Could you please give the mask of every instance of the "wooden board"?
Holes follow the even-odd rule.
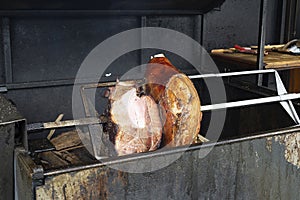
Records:
[[[54,145],[56,150],[58,151],[64,149],[71,148],[69,147],[74,147],[80,145],[81,145],[81,140],[77,132],[77,131],[73,130],[75,131],[71,131],[65,132],[52,139],[51,138],[51,143]]]
[[[293,67],[300,67],[300,56],[275,52],[269,52],[269,55],[265,56],[264,59],[265,68],[268,69],[288,68]],[[218,51],[213,51],[211,55],[215,59],[223,61],[233,62],[237,62],[242,63],[253,66],[253,69],[257,69],[256,64],[257,57],[256,55],[240,53],[225,53]]]
[[[269,52],[269,54],[264,57],[264,69],[290,69],[289,84],[288,92],[300,92],[300,55],[294,55],[290,54],[275,52]],[[230,53],[230,49],[217,49],[213,50],[211,54],[214,60],[220,62],[225,63],[230,66],[238,66],[238,68],[235,67],[236,70],[252,70],[257,69],[257,55],[240,53]]]

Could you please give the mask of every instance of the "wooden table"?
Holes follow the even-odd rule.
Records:
[[[300,56],[276,52],[269,52],[269,54],[264,57],[264,65],[265,69],[290,69],[289,88],[289,92],[300,92]],[[229,51],[222,49],[212,50],[211,55],[217,64],[222,63],[226,65],[226,66],[235,70],[252,70],[257,69],[256,61],[257,57],[256,55],[240,53],[226,53]]]

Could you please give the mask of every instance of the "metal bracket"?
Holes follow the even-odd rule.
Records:
[[[280,103],[289,115],[295,122],[295,123],[300,124],[300,120],[298,115],[290,99],[286,101],[281,101]],[[276,82],[277,90],[278,95],[283,95],[287,94],[287,91],[277,71],[275,71],[275,78]]]
[[[189,76],[190,79],[209,78],[215,77],[216,78],[237,76],[246,75],[261,74],[270,73],[274,73],[276,82],[277,90],[277,96],[276,96],[254,99],[240,101],[223,103],[217,104],[200,106],[202,111],[207,111],[220,109],[224,109],[236,107],[240,107],[244,106],[261,104],[275,102],[279,102],[296,124],[300,124],[300,120],[298,115],[291,101],[292,99],[296,99],[300,98],[300,93],[290,93],[289,95],[277,71],[273,69],[269,69],[267,70],[257,70],[237,72],[236,72],[213,74],[195,75]]]

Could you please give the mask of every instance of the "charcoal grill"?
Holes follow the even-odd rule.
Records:
[[[273,70],[238,72],[215,74],[190,75],[201,97],[204,113],[201,131],[204,137],[209,125],[211,111],[216,110],[222,114],[227,107],[225,124],[219,139],[205,143],[159,150],[152,152],[110,158],[101,144],[101,124],[106,122],[105,118],[95,116],[85,93],[90,87],[106,87],[114,84],[113,82],[99,83],[83,83],[82,88],[83,107],[86,115],[83,119],[70,119],[69,107],[63,109],[67,119],[52,121],[48,119],[60,114],[61,105],[72,105],[66,96],[70,96],[74,80],[64,75],[65,71],[76,71],[73,66],[79,63],[92,47],[100,42],[93,39],[95,33],[87,31],[82,34],[92,35],[90,44],[77,30],[84,29],[76,23],[83,19],[85,28],[92,27],[102,34],[105,39],[112,34],[131,28],[128,24],[132,23],[136,26],[164,26],[164,21],[158,17],[164,16],[171,27],[185,33],[186,18],[192,18],[195,37],[200,43],[203,38],[201,31],[204,27],[203,14],[222,4],[225,0],[205,1],[168,1],[167,5],[158,1],[152,1],[146,6],[135,0],[126,0],[122,5],[115,1],[106,1],[102,4],[94,1],[76,2],[47,1],[40,5],[30,0],[22,1],[15,0],[8,3],[0,2],[0,14],[2,18],[1,34],[3,38],[3,65],[5,69],[0,68],[0,73],[6,74],[4,78],[0,75],[0,91],[7,94],[0,96],[0,144],[3,148],[0,155],[5,164],[0,166],[1,175],[0,193],[6,199],[160,199],[218,199],[222,197],[229,199],[267,199],[282,198],[297,199],[299,195],[298,188],[300,184],[299,169],[299,118],[297,113],[300,109],[297,100],[300,94],[288,94],[277,72]],[[228,101],[211,105],[208,92],[203,79],[220,79],[224,80]],[[70,40],[66,47],[70,52],[70,58],[62,58],[56,55],[64,52],[46,41],[59,41],[64,44],[62,33],[69,33],[83,44],[75,55],[73,51],[76,40]],[[116,169],[128,166],[137,166],[142,169],[157,163],[163,163],[178,156],[176,161],[158,170],[144,173],[130,173]],[[262,86],[262,74],[273,74],[276,81],[275,90]],[[74,126],[80,127],[82,132],[91,142],[89,151],[82,145]],[[133,55],[139,64],[152,55],[153,51],[143,51]],[[259,84],[236,77],[245,75],[259,76]],[[47,58],[48,65],[43,62],[47,54],[53,55],[58,64]],[[49,131],[56,130],[51,144],[47,138]],[[264,33],[260,34],[260,52],[263,52]],[[180,64],[185,63],[166,51],[165,53]],[[98,28],[89,24],[95,18],[99,19]],[[265,16],[265,0],[262,0],[262,15]],[[260,70],[262,67],[262,57],[258,56]],[[48,80],[48,76],[59,77],[58,80]],[[103,24],[108,30],[109,34],[102,32]],[[266,22],[261,20],[262,33]],[[41,41],[45,42],[44,49],[39,46]],[[115,18],[122,18],[122,24],[118,23]],[[136,22],[132,16],[137,16],[141,19]],[[49,100],[58,102],[46,105]],[[51,94],[59,94],[51,100]],[[126,63],[122,60],[116,66]],[[57,22],[59,18],[63,18],[62,22]],[[21,54],[18,49],[24,49]],[[57,73],[63,66],[67,66]],[[19,113],[26,114],[26,118]],[[28,70],[30,75],[26,76]]]
[[[126,197],[133,198],[137,197],[164,198],[172,196],[176,198],[184,198],[188,197],[183,188],[188,187],[199,196],[201,191],[209,191],[201,195],[205,197],[216,197],[224,192],[229,196],[236,195],[251,197],[260,197],[266,190],[271,197],[278,193],[271,188],[266,187],[270,182],[275,183],[274,188],[279,187],[297,179],[299,173],[297,169],[299,164],[297,159],[291,159],[292,155],[296,153],[293,144],[298,141],[299,119],[291,99],[299,98],[299,94],[287,94],[285,89],[277,72],[273,70],[216,74],[195,75],[189,76],[193,80],[199,80],[199,78],[230,77],[247,74],[274,73],[277,78],[277,94],[265,88],[251,91],[249,87],[259,87],[250,83],[242,88],[237,88],[232,80],[227,80],[226,89],[229,94],[239,92],[238,96],[243,93],[253,97],[252,99],[203,106],[204,113],[214,109],[228,109],[227,119],[221,140],[181,147],[157,150],[153,152],[117,157],[106,157],[97,153],[103,153],[101,148],[94,147],[92,156],[81,146],[68,150],[69,157],[56,158],[57,152],[61,153],[45,140],[36,139],[29,142],[29,155],[21,148],[16,148],[16,188],[18,192],[16,195],[28,198],[46,198],[52,195],[52,198],[78,198],[84,196],[91,198],[122,198]],[[105,119],[92,117],[91,113],[87,112],[88,118],[55,122],[29,124],[26,129],[30,132],[56,128],[64,128],[72,126],[89,126],[90,137],[92,141],[98,145],[104,143],[96,143],[99,138],[99,129],[96,133],[93,125],[105,123]],[[182,153],[181,157],[169,166],[159,170],[140,174],[124,172],[116,169],[126,166],[138,166],[146,169],[148,165],[161,162],[171,157],[180,155]],[[244,185],[234,191],[224,191],[213,184],[231,184]],[[240,120],[252,121],[256,118],[262,119],[271,114],[271,119],[258,127],[254,122],[245,123]],[[104,83],[84,85],[82,91],[92,87],[108,87],[116,83]],[[283,175],[273,176],[277,171],[280,166],[288,173],[287,178],[283,180]],[[284,195],[291,194],[288,187],[284,187],[279,190]],[[212,152],[203,158],[202,150],[213,148]],[[162,189],[156,185],[164,185],[170,193],[162,193]],[[250,193],[245,188],[251,187],[260,193]],[[243,122],[243,127],[236,127],[237,115],[239,119],[239,123]],[[173,182],[167,183],[160,177],[167,177]],[[270,97],[254,98],[269,95],[271,92],[274,96]],[[231,132],[236,132],[240,134],[233,137]],[[179,192],[175,192],[173,187],[178,187]],[[212,187],[218,191],[212,194]],[[148,191],[156,191],[150,195]],[[275,182],[282,178],[281,182]],[[135,184],[139,185],[138,190]],[[261,187],[257,187],[258,183]]]

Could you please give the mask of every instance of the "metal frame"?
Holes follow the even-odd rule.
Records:
[[[277,96],[268,97],[241,101],[223,103],[211,105],[205,105],[201,106],[201,111],[207,111],[221,109],[225,109],[229,108],[260,104],[276,102],[280,102],[280,103],[289,115],[294,121],[295,123],[300,124],[300,120],[296,111],[291,101],[291,100],[300,98],[300,93],[296,93],[288,94],[288,93],[281,79],[279,74],[276,70],[272,69],[266,70],[257,70],[237,72],[222,73],[216,74],[211,74],[195,75],[187,76],[191,79],[217,78],[238,76],[249,75],[263,74],[274,73],[277,89]],[[90,112],[89,105],[90,105],[88,99],[85,94],[85,89],[104,87],[109,87],[114,86],[117,82],[105,82],[103,83],[99,83],[84,85],[82,86],[80,91],[85,111],[86,117],[92,117],[97,115],[96,111],[93,116]]]
[[[300,98],[300,93],[288,94],[278,73],[276,70],[271,69],[269,70],[258,70],[238,72],[234,72],[214,74],[195,75],[187,76],[191,79],[218,78],[239,76],[246,75],[257,75],[261,74],[274,73],[277,87],[277,96],[245,100],[241,101],[221,103],[218,104],[206,105],[201,106],[201,111],[205,112],[219,109],[223,109],[246,106],[253,105],[263,104],[275,102],[279,102],[296,124],[300,126],[300,120],[298,115],[291,101],[292,99],[296,99]],[[87,89],[103,87],[110,87],[116,85],[117,82],[106,82],[104,83],[97,83],[93,84],[83,85],[80,90],[85,112],[87,118],[57,122],[39,123],[34,124],[30,124],[27,126],[27,130],[30,131],[48,129],[62,128],[66,127],[88,125],[94,156],[98,160],[106,159],[108,157],[103,155],[103,149],[101,141],[102,135],[103,133],[102,124],[108,121],[105,117],[99,117],[95,109],[94,115],[90,111],[90,105],[87,97],[84,91]],[[173,150],[170,152],[174,152]]]
[[[77,16],[75,17],[82,16],[108,16],[106,15],[126,16],[130,15],[131,16],[136,16],[157,15],[201,15],[205,13],[201,12],[200,12],[196,10],[0,10],[0,16],[11,17],[22,16],[20,17],[43,16]]]
[[[259,31],[258,41],[258,51],[259,49],[257,56],[257,66],[259,70],[265,69],[264,68],[264,50],[266,34],[266,27],[267,9],[267,4],[268,0],[261,0],[260,11]],[[263,83],[263,76],[262,74],[258,76],[258,84],[260,87]]]
[[[260,75],[268,73],[274,73],[276,82],[277,90],[277,96],[255,99],[240,101],[225,103],[216,104],[212,105],[207,105],[201,106],[201,111],[205,111],[230,108],[237,107],[252,105],[268,103],[275,102],[280,102],[280,103],[286,111],[296,124],[300,124],[300,120],[298,115],[291,101],[292,99],[296,99],[300,98],[300,93],[288,94],[286,89],[281,79],[279,74],[276,70],[272,69],[268,69],[270,70],[255,70],[251,71],[233,72],[229,73],[211,74],[197,75],[189,76],[190,79],[205,78],[220,77],[228,77],[246,75],[258,74]]]
[[[253,105],[264,104],[276,102],[279,102],[296,124],[300,124],[300,120],[298,115],[291,101],[291,100],[300,98],[300,93],[288,93],[280,77],[279,73],[276,70],[271,69],[267,70],[254,70],[250,71],[234,72],[214,74],[195,75],[187,76],[191,79],[217,78],[230,77],[236,76],[266,74],[269,73],[274,73],[276,82],[277,90],[277,96],[266,97],[262,98],[252,99],[240,101],[230,102],[208,105],[201,105],[201,111],[209,111],[214,110],[223,109]],[[84,85],[81,88],[80,92],[84,107],[85,113],[87,118],[57,122],[27,124],[27,130],[30,131],[67,127],[79,125],[102,124],[106,122],[107,119],[94,117],[98,114],[97,113],[91,114],[90,111],[90,105],[87,97],[84,91],[87,89],[103,87],[110,87],[116,85],[116,82],[107,82],[103,83],[99,83]]]

